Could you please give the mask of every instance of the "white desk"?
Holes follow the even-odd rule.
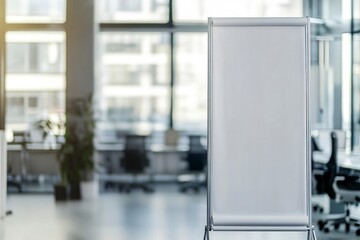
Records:
[[[337,159],[339,167],[341,167],[355,170],[360,171],[360,153],[354,153],[338,152],[337,157]],[[315,162],[323,163],[327,163],[330,157],[331,153],[329,152],[319,152],[315,151],[313,156]]]
[[[188,151],[188,147],[187,145],[169,146],[162,144],[149,144],[151,145],[147,146],[147,150],[150,152],[160,153],[161,152],[170,152],[174,153],[175,152],[179,153]],[[122,143],[111,143],[105,144],[98,143],[95,147],[97,151],[123,151],[125,147],[126,146]]]
[[[17,144],[8,144],[8,160],[9,164],[12,168],[12,173],[17,174],[22,174],[23,172],[34,175],[43,174],[47,174],[54,175],[59,174],[59,165],[57,161],[57,153],[59,148],[55,147],[51,149],[47,146],[39,144],[27,144],[26,159],[22,159],[22,146]],[[189,146],[185,145],[173,146],[168,146],[161,144],[152,144],[148,146],[148,152],[151,157],[150,170],[156,174],[161,173],[172,174],[176,174],[183,168],[181,159],[181,155],[187,152]],[[107,157],[110,162],[110,167],[113,172],[121,172],[120,164],[120,160],[122,156],[122,152],[125,144],[117,143],[115,144],[98,144],[96,147],[96,160],[102,163],[106,162]],[[24,168],[27,170],[22,170]]]

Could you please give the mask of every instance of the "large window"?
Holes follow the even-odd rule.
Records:
[[[103,71],[101,90],[101,102],[102,118],[99,126],[102,131],[110,130],[147,131],[165,130],[168,124],[169,94],[169,33],[139,33],[121,32],[119,33],[103,33],[101,36],[101,44],[102,56],[101,60]]]
[[[177,33],[175,40],[175,97],[174,106],[175,110],[174,115],[174,121],[175,129],[180,129],[195,132],[206,132],[207,122],[207,37],[206,33]]]
[[[40,120],[49,119],[55,121],[59,121],[64,118],[65,104],[65,43],[66,35],[64,31],[64,27],[62,23],[65,22],[65,0],[1,0],[6,2],[5,19],[1,19],[5,23],[1,40],[6,45],[6,70],[5,74],[6,88],[6,129],[14,131],[26,131],[33,132],[36,128],[33,124]],[[36,24],[36,29],[33,28],[35,22]]]
[[[101,112],[100,131],[134,131],[145,129],[151,132],[164,130],[170,127],[185,132],[193,132],[205,134],[207,127],[207,17],[212,16],[232,17],[265,16],[302,16],[302,0],[248,0],[242,1],[226,0],[222,1],[214,0],[142,0],[98,0],[100,12],[99,17],[101,36],[101,56],[102,74],[99,88],[101,101],[100,106]]]

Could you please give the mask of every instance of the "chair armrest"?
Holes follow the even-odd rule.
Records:
[[[343,181],[347,178],[344,176],[336,176],[334,180],[334,183],[336,183],[340,181]]]
[[[343,181],[345,180],[345,176],[336,176],[333,183],[333,188],[337,196],[338,194],[336,193],[338,193],[340,189],[339,190],[338,183],[339,181]]]
[[[345,175],[341,176],[336,176],[334,180],[333,187],[336,192],[339,190],[338,183],[339,182],[341,181],[347,183],[357,182],[355,181],[359,179],[359,176],[357,175]]]

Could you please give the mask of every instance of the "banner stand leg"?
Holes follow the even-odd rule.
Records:
[[[204,236],[203,240],[210,240],[209,233],[207,226],[205,226]]]
[[[312,227],[308,227],[306,231],[307,231],[307,239],[310,240],[317,240],[316,234],[314,226],[310,226]],[[205,228],[203,240],[210,240],[209,231],[206,225]],[[276,231],[275,229],[274,231]]]
[[[312,226],[312,234],[313,238],[311,239],[316,240],[317,240],[316,234],[314,226]]]

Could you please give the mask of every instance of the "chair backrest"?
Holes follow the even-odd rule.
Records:
[[[316,140],[312,135],[311,137],[311,161],[312,169],[313,171],[316,167],[315,168],[316,163],[314,161],[314,151],[321,151],[321,150],[316,142]]]
[[[189,140],[189,149],[190,151],[203,150],[205,149],[201,142],[201,140],[203,136],[201,135],[190,135],[188,136]]]
[[[326,152],[332,151],[331,150],[331,142],[329,137],[331,133],[335,133],[337,137],[337,145],[336,145],[339,150],[345,150],[347,146],[347,142],[349,139],[349,132],[344,130],[338,129],[318,129],[313,131],[316,136],[316,139],[318,144],[320,148]]]
[[[202,136],[198,135],[190,135],[189,138],[189,150],[187,154],[186,160],[188,163],[188,170],[193,171],[201,171],[205,168],[207,160],[207,152],[203,145],[201,144],[201,140]]]
[[[330,199],[335,199],[336,195],[335,190],[334,192],[333,184],[336,176],[338,172],[337,155],[337,136],[335,132],[331,132],[330,137],[331,135],[331,155],[329,160],[326,165],[326,170],[323,177],[324,191],[326,193],[329,195]]]
[[[316,141],[316,140],[312,135],[311,140],[311,150],[314,151],[321,151],[320,147],[319,146]]]
[[[144,171],[146,166],[148,166],[149,162],[147,157],[146,144],[146,136],[138,135],[126,135],[125,138],[125,147],[123,153],[123,158],[121,164],[123,168],[124,168],[126,172],[135,173],[140,173]]]

